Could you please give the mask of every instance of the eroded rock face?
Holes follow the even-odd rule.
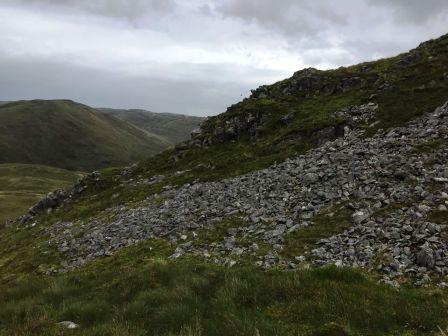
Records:
[[[248,135],[253,138],[257,138],[261,127],[265,121],[262,114],[253,112],[254,113],[242,113],[230,118],[220,125],[215,125],[212,131],[205,131],[201,128],[194,130],[191,135],[191,140],[176,145],[176,149],[179,151],[197,147],[202,148],[210,146],[211,144],[235,140],[244,135]],[[231,112],[234,109],[239,108],[236,106],[232,106],[227,110]]]
[[[291,233],[313,224],[313,219],[325,206],[351,202],[353,226],[344,232],[322,240],[306,259],[317,265],[335,264],[339,266],[358,266],[376,269],[390,277],[410,275],[418,278],[428,274],[448,275],[448,247],[443,235],[444,225],[430,222],[430,213],[447,204],[448,172],[448,152],[444,147],[430,152],[414,151],[415,147],[435,139],[448,139],[448,104],[401,127],[382,132],[371,138],[365,138],[361,130],[355,130],[306,154],[274,166],[238,177],[217,182],[188,184],[178,189],[168,188],[158,195],[153,196],[136,208],[121,206],[107,210],[109,219],[80,223],[58,223],[48,229],[49,235],[66,257],[65,267],[76,267],[99,256],[109,255],[119,248],[137,243],[142,240],[155,237],[168,238],[176,247],[173,259],[189,253],[207,258],[219,264],[231,266],[239,256],[256,254],[260,242],[270,245],[271,251],[257,259],[256,264],[265,267],[284,265],[291,268],[303,261],[304,255],[287,261],[278,253],[284,248],[285,238]],[[223,219],[241,216],[248,225],[234,228],[221,240],[207,246],[196,247],[194,240],[198,229],[211,229]],[[248,247],[238,245],[238,236],[252,243]]]
[[[382,85],[383,80],[376,74],[371,73],[367,76],[350,73],[342,73],[338,75],[331,75],[323,71],[312,68],[308,68],[296,72],[292,77],[277,84],[272,86],[266,85],[261,86],[253,91],[249,99],[277,99],[280,97],[291,96],[300,97],[304,99],[308,99],[312,98],[317,94],[331,95],[356,89],[357,88],[374,84]],[[371,69],[369,67],[365,67],[360,70],[364,74],[369,73]]]
[[[17,221],[18,223],[23,224],[31,221],[36,216],[40,214],[52,211],[54,209],[59,207],[75,198],[85,190],[90,183],[99,179],[101,173],[97,172],[92,172],[79,180],[73,187],[73,188],[67,191],[60,189],[54,191],[49,193],[41,200],[37,204],[30,208],[29,212],[25,215],[18,218]]]
[[[354,127],[359,124],[367,124],[373,122],[375,119],[375,113],[378,109],[378,105],[374,103],[370,102],[370,103],[358,106],[353,106],[336,111],[334,114],[335,117],[343,118],[344,120],[348,121],[351,126]]]
[[[307,99],[311,93],[319,88],[324,78],[322,72],[314,68],[308,68],[296,72],[290,79],[286,81],[281,93],[284,95],[299,94],[303,93]],[[267,98],[274,99],[279,94],[274,91],[272,86],[265,85],[260,87],[255,90],[252,90],[251,99],[263,99]]]
[[[191,140],[182,143],[175,146],[179,153],[192,148],[205,148],[212,144],[236,140],[243,136],[248,136],[253,140],[257,140],[263,131],[263,127],[267,121],[261,112],[253,113],[242,113],[225,121],[222,125],[215,126],[212,131],[205,131],[201,128],[194,130],[191,135]],[[319,146],[328,141],[344,136],[347,132],[357,128],[361,124],[367,124],[375,122],[375,113],[378,109],[378,105],[374,103],[368,103],[358,106],[351,106],[340,110],[333,113],[333,117],[337,118],[340,121],[331,126],[326,127],[316,131],[315,137]],[[280,119],[280,122],[286,125],[292,122],[297,116],[295,112],[291,112]],[[238,104],[229,108],[230,113],[240,105]]]

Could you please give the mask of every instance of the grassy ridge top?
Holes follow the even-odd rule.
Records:
[[[146,157],[150,156],[167,148],[170,144],[159,136],[144,131],[130,124],[103,114],[87,106],[66,100],[56,100],[50,101],[35,100],[13,102],[0,105],[0,163],[14,162],[43,164],[73,170],[92,170],[98,168],[125,164]]]
[[[0,224],[2,224],[8,219],[12,219],[22,214],[40,199],[49,192],[59,188],[68,188],[78,179],[83,175],[79,173],[65,170],[41,165],[23,164],[0,164]]]

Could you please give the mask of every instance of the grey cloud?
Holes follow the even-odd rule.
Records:
[[[64,7],[87,11],[99,15],[130,19],[135,19],[149,12],[166,13],[172,11],[175,7],[175,0],[6,0],[7,3],[14,4],[28,5],[32,4]]]
[[[149,75],[143,75],[139,77],[125,76],[95,69],[52,62],[20,60],[0,56],[0,101],[28,99],[70,99],[97,107],[134,108],[144,108],[153,111],[179,113],[202,116],[218,114],[225,111],[226,107],[240,100],[254,87],[263,84],[263,79],[259,83],[249,82],[244,83],[235,79],[217,83],[213,78],[200,80],[194,79],[190,80],[168,79],[153,78]],[[218,76],[227,76],[222,73],[222,65],[217,65],[213,67],[209,65],[206,70],[214,73]]]
[[[139,108],[197,115],[208,115],[223,112],[227,106],[240,100],[259,85],[282,79],[302,67],[312,66],[325,68],[356,63],[405,51],[428,39],[446,33],[446,19],[442,14],[447,12],[448,0],[340,0],[148,0],[1,0],[0,9],[7,8],[13,15],[0,34],[0,100],[68,98],[94,106],[125,108]],[[84,30],[84,12],[124,19],[136,20],[137,25],[130,28],[128,34],[120,35],[128,25],[110,24],[109,20],[87,20],[93,39],[83,39]],[[36,9],[43,29],[34,31],[26,13],[34,13]],[[66,17],[71,24],[68,28],[52,18],[72,10],[73,14]],[[36,48],[32,41],[46,42],[58,48]],[[160,15],[174,13],[175,18],[156,20]],[[431,22],[425,26],[404,24],[403,20],[420,23]],[[145,15],[149,13],[155,13],[150,21]],[[46,33],[57,31],[61,25],[61,34]],[[156,57],[146,57],[154,50]]]
[[[369,0],[369,3],[375,6],[381,6],[389,9],[393,11],[396,19],[401,22],[420,23],[425,23],[429,21],[433,18],[444,14],[448,18],[448,0],[373,0]]]
[[[338,8],[334,8],[329,0],[324,0],[319,2],[308,0],[247,0],[243,1],[235,0],[228,0],[215,7],[217,12],[228,18],[237,18],[249,22],[253,22],[269,29],[273,28],[280,32],[297,38],[314,37],[320,33],[325,28],[327,24],[342,25],[346,25],[346,17]]]

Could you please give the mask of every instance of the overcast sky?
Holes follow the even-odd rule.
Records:
[[[414,48],[421,42],[448,33],[448,0],[442,0],[202,0],[0,0],[0,100],[68,98],[97,107],[142,108],[162,112],[174,112],[195,115],[211,115],[223,112],[227,107],[248,95],[250,89],[289,77],[296,71],[304,67],[331,68],[392,55]]]

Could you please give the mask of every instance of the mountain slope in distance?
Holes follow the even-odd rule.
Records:
[[[205,118],[168,113],[157,113],[140,109],[125,109],[98,108],[98,110],[106,114],[130,123],[151,133],[162,137],[167,140],[170,144],[176,144],[185,140],[189,139],[191,131],[199,127],[201,123]]]
[[[86,171],[106,167],[122,165],[153,155],[169,147],[170,143],[161,137],[142,130],[128,123],[84,105],[68,100],[31,100],[6,103],[0,106],[0,163],[33,163],[74,170]]]

